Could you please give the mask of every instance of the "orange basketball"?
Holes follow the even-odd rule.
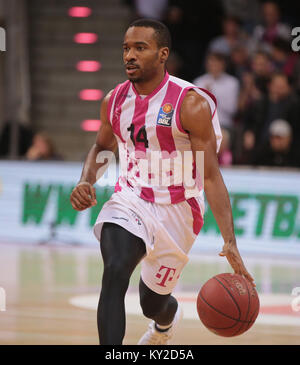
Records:
[[[218,335],[228,337],[240,335],[248,330],[254,323],[258,315],[260,306],[259,302],[259,298],[256,290],[247,279],[237,274],[223,273],[210,278],[202,287],[197,298],[197,309],[199,317],[202,322],[209,330]]]

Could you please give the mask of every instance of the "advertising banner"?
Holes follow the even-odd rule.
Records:
[[[73,209],[69,200],[70,194],[80,177],[83,163],[57,162],[22,162],[0,161],[0,240],[27,243],[63,243],[75,245],[97,245],[98,243],[92,232],[93,225],[102,206],[110,197],[113,192],[118,173],[117,165],[111,165],[107,172],[95,186],[97,194],[97,205],[83,212],[78,212]],[[238,168],[240,169],[223,169],[222,174],[230,195],[237,239],[240,249],[257,253],[280,255],[300,256],[300,172],[294,171],[274,171]],[[206,212],[204,218],[204,225],[192,249],[194,253],[221,249],[223,242],[218,227],[211,211],[206,203]]]

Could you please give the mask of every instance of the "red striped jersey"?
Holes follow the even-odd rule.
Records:
[[[115,187],[115,191],[121,190],[125,185],[143,199],[160,204],[175,204],[190,198],[203,195],[203,185],[195,170],[195,163],[192,153],[189,135],[181,126],[180,117],[180,109],[184,98],[189,89],[194,89],[207,100],[211,108],[212,122],[216,137],[217,151],[219,150],[222,136],[216,109],[216,98],[207,91],[181,79],[171,76],[166,72],[164,79],[158,87],[150,94],[144,97],[138,94],[132,83],[128,81],[118,85],[114,90],[108,102],[108,118],[118,142],[120,163],[120,173],[118,181]],[[187,182],[187,177],[191,175],[195,183]]]

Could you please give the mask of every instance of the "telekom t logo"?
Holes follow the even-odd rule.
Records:
[[[168,281],[172,281],[175,275],[176,269],[174,268],[170,268],[162,265],[159,270],[157,274],[156,273],[156,278],[160,279],[161,278],[162,278],[161,282],[155,284],[165,287],[166,287],[165,283]]]

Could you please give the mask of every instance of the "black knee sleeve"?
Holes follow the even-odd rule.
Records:
[[[140,286],[139,284],[140,294],[140,303],[143,313],[147,318],[151,318],[152,319],[154,318],[160,313],[164,310],[168,303],[169,302],[170,294],[166,295],[161,295],[154,292],[149,288],[146,286],[142,280],[140,280]]]

